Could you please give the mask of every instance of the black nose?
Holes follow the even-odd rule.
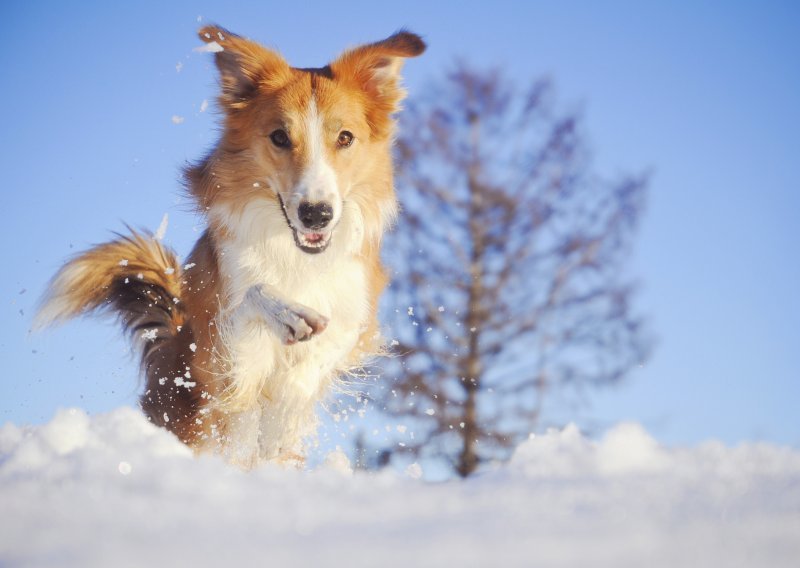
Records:
[[[330,204],[323,202],[314,203],[306,202],[301,202],[297,212],[300,220],[307,229],[322,229],[328,225],[333,216],[333,210]]]

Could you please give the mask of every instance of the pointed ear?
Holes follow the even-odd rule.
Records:
[[[206,45],[197,49],[201,51],[214,52],[216,64],[220,73],[222,91],[221,100],[223,104],[233,108],[243,108],[256,91],[259,85],[280,85],[290,73],[290,66],[278,53],[265,48],[259,44],[232,33],[214,24],[200,28],[198,35]]]
[[[368,121],[375,126],[388,120],[391,114],[398,110],[398,103],[405,97],[405,92],[400,86],[400,71],[406,58],[418,56],[426,50],[426,43],[417,35],[407,31],[400,31],[382,41],[362,46],[347,51],[330,66],[335,77],[353,82],[367,94],[370,105],[368,112]]]

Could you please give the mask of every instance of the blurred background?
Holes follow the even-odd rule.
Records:
[[[589,294],[591,281],[606,303],[571,315],[595,314],[583,348],[552,367],[545,347],[582,333],[564,334],[565,313],[536,295],[555,283],[560,264],[541,264],[541,271],[515,274],[506,307],[521,297],[530,300],[525,313],[538,323],[546,312],[552,324],[537,336],[484,334],[485,345],[499,341],[479,391],[506,385],[514,412],[493,401],[473,406],[489,440],[502,444],[543,428],[572,421],[591,434],[625,419],[638,421],[665,444],[692,444],[712,438],[731,444],[750,439],[800,446],[800,298],[800,223],[800,166],[797,135],[800,130],[800,6],[792,2],[684,2],[665,4],[634,2],[405,2],[399,5],[370,2],[178,2],[162,3],[4,3],[0,9],[4,24],[0,102],[5,110],[1,147],[4,273],[0,281],[0,356],[7,367],[0,377],[0,421],[38,423],[49,419],[58,407],[80,406],[93,414],[136,402],[139,384],[135,361],[113,322],[86,318],[34,336],[28,329],[46,283],[67,257],[129,225],[154,230],[168,213],[167,243],[185,256],[204,227],[181,192],[180,168],[205,153],[216,140],[216,73],[210,55],[197,52],[196,28],[211,21],[275,48],[297,67],[321,66],[347,47],[384,38],[402,26],[423,35],[430,47],[422,57],[408,62],[404,74],[408,95],[398,188],[410,215],[425,218],[426,188],[449,187],[468,202],[478,184],[494,198],[519,180],[532,182],[522,189],[518,235],[534,234],[563,205],[559,229],[538,240],[540,253],[558,249],[561,261],[596,265],[598,278],[578,276],[571,292]],[[460,428],[470,389],[448,388],[438,376],[460,379],[457,365],[450,370],[406,357],[392,360],[381,384],[370,386],[370,413],[346,412],[331,419],[322,441],[383,455],[414,446],[407,433]],[[459,339],[444,328],[461,322],[467,300],[453,296],[408,297],[402,282],[413,282],[408,234],[397,233],[387,257],[399,281],[383,305],[388,335],[409,353],[459,346],[461,368],[469,362],[469,333]],[[451,130],[465,156],[452,175],[433,150],[422,157],[413,153],[416,142],[435,148],[432,126]],[[452,409],[421,405],[408,417],[391,400],[420,394],[427,384],[454,401]],[[469,233],[469,211],[445,202],[442,210],[454,212],[449,221]],[[483,266],[500,274],[501,260],[513,252],[490,246]],[[425,261],[448,260],[433,237]],[[458,436],[435,451],[459,456]],[[471,153],[468,143],[480,122],[482,147]],[[416,328],[429,329],[440,339],[421,339]],[[337,412],[362,403],[343,400]],[[519,417],[498,425],[496,415]],[[567,205],[564,196],[583,196]]]

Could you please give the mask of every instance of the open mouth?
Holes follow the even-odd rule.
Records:
[[[324,251],[329,245],[331,237],[331,233],[321,233],[315,232],[307,233],[301,232],[290,226],[291,230],[292,229],[296,245],[302,250],[307,253],[315,254]]]
[[[327,249],[331,240],[332,230],[322,232],[316,231],[305,232],[294,227],[290,220],[284,203],[282,197],[278,195],[282,211],[288,226],[292,232],[296,246],[304,252],[311,254],[317,254],[322,252]]]

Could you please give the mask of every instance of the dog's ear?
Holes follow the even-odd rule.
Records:
[[[390,119],[391,114],[398,110],[398,104],[405,97],[405,92],[400,86],[400,71],[406,58],[418,56],[426,50],[426,43],[417,35],[407,31],[400,31],[382,41],[357,47],[346,52],[330,65],[335,77],[354,83],[367,94],[368,109],[366,117],[374,129],[381,130]]]
[[[265,48],[259,44],[232,33],[214,24],[200,28],[198,35],[207,45],[199,50],[215,53],[215,61],[220,73],[222,92],[221,101],[230,108],[242,108],[256,91],[259,85],[280,85],[290,73],[290,65],[277,53]]]

